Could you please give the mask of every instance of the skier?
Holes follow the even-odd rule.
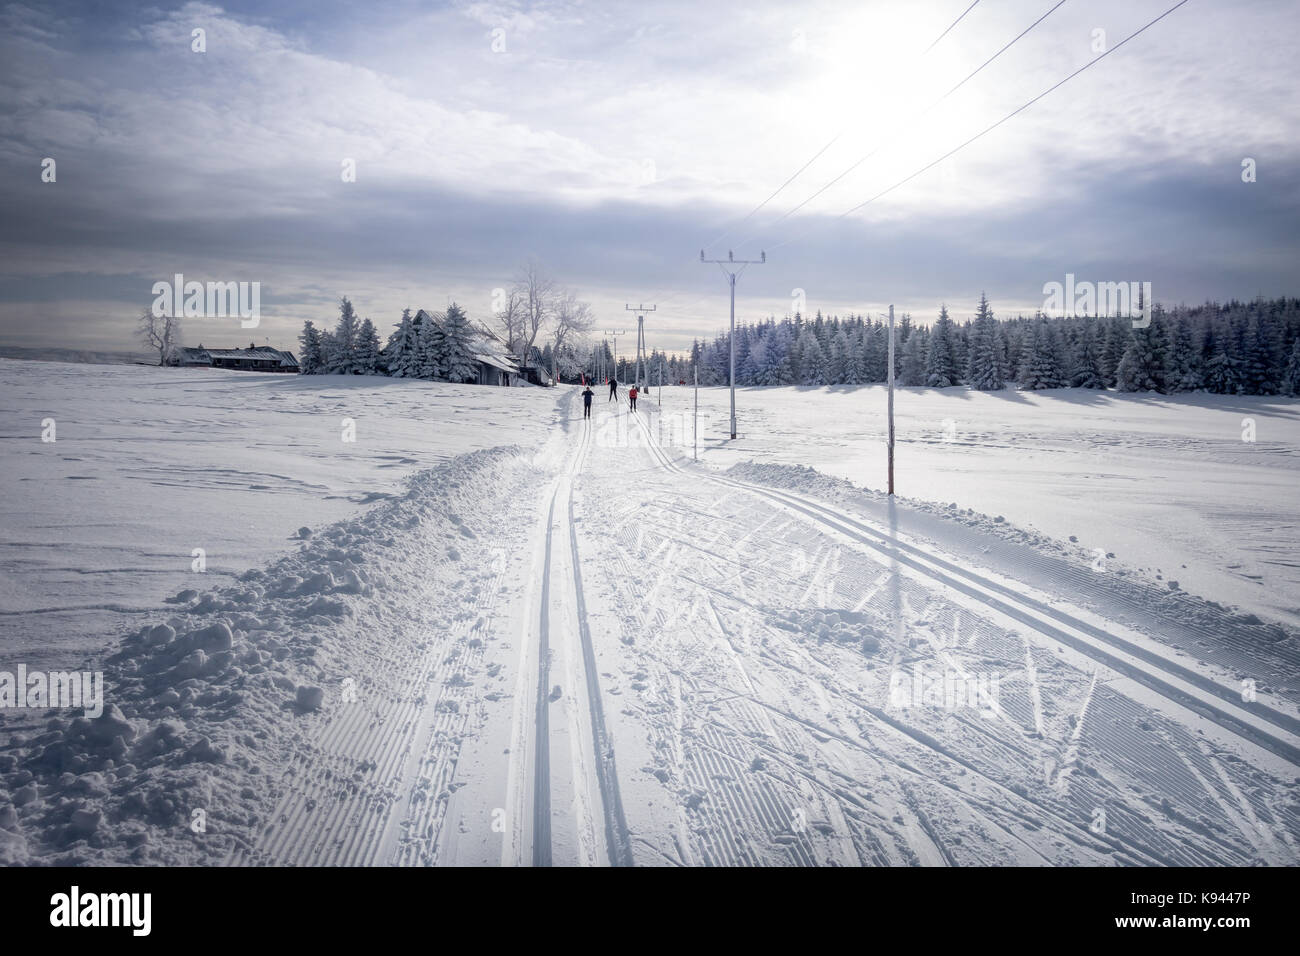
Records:
[[[629,388],[628,392],[630,403],[630,410],[635,412],[638,393],[638,388],[634,385]]]
[[[609,401],[616,400],[617,394],[617,382],[615,378],[611,376],[609,379],[609,386],[610,390],[609,395]]]
[[[592,403],[594,396],[594,392],[588,384],[582,393],[584,408],[584,418],[591,418],[591,413]]]

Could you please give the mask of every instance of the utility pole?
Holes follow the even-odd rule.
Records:
[[[761,260],[734,260],[733,254],[729,250],[727,260],[706,260],[704,251],[700,250],[700,262],[718,264],[723,273],[728,276],[731,296],[729,346],[730,344],[730,401],[731,411],[730,424],[731,440],[737,439],[737,424],[735,406],[735,289],[737,276],[750,264],[762,264],[766,262],[765,252],[761,252]],[[738,271],[733,268],[737,265],[741,267]]]
[[[637,316],[637,364],[635,384],[637,388],[641,389],[642,355],[644,348],[644,314],[657,311],[657,305],[653,305],[648,308],[639,304],[636,308],[625,303],[625,311],[634,312]],[[648,379],[648,363],[646,370]]]
[[[892,497],[894,493],[894,454],[895,440],[894,417],[895,339],[894,308],[891,303],[889,310],[888,367],[887,373],[888,391],[887,407],[888,433],[887,445],[888,453],[888,469],[887,473],[888,489],[888,495]]]
[[[625,334],[626,330],[606,330],[606,335],[612,337],[614,342],[613,355],[614,366],[612,374],[616,380],[618,373],[617,364],[617,335]]]
[[[694,376],[694,408],[693,431],[693,460],[698,461],[698,354],[696,360],[693,364]]]

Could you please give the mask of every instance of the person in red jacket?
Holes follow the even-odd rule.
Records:
[[[638,393],[638,388],[634,385],[629,388],[628,393],[630,404],[630,408],[632,411],[636,411],[636,405]]]

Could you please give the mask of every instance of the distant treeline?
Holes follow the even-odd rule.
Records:
[[[1170,393],[1202,390],[1219,394],[1300,395],[1300,298],[1287,298],[1151,309],[1149,325],[1136,328],[1133,317],[1022,317],[998,320],[983,296],[975,318],[958,324],[950,319],[945,307],[930,327],[916,325],[907,313],[896,321],[895,372],[897,385],[941,388],[958,385],[993,391],[1011,384],[1025,390],[1072,387]],[[888,324],[858,316],[826,318],[819,312],[812,320],[797,316],[736,326],[736,379],[740,386],[797,385],[815,386],[883,383],[887,377]],[[651,382],[663,362],[665,381],[692,381],[692,362],[698,358],[700,385],[720,385],[728,382],[729,342],[726,333],[707,343],[696,342],[688,356],[651,355]]]

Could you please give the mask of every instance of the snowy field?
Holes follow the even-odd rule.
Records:
[[[881,496],[881,389],[741,391],[741,442],[724,449],[726,391],[703,392],[702,466],[691,461],[687,389],[667,389],[664,410],[644,397],[637,415],[598,394],[593,420],[584,422],[576,389],[499,389],[367,379],[0,361],[0,410],[4,439],[0,666],[104,670],[107,710],[96,719],[38,705],[0,715],[0,861],[60,863],[401,864],[1294,865],[1300,861],[1300,645],[1295,628],[1295,402],[908,392],[899,394],[899,486],[917,502]],[[1241,442],[1241,418],[1256,420],[1257,442]],[[42,420],[55,420],[57,441],[41,442]]]
[[[896,390],[896,491],[900,496],[967,508],[1066,543],[1072,540],[1090,555],[1099,547],[1122,563],[1204,597],[1293,624],[1300,624],[1300,403],[1297,399],[1201,395],[1159,396],[1071,389],[1040,392],[909,389]],[[700,390],[700,460],[719,469],[748,460],[808,466],[872,489],[886,487],[885,388],[872,386],[856,388],[782,388],[737,390],[738,442],[728,442],[728,397],[726,389]],[[691,442],[692,389],[664,389],[667,434]]]
[[[138,366],[73,364],[0,359],[0,410],[5,448],[3,524],[0,640],[7,651],[37,662],[61,649],[97,650],[112,629],[151,611],[166,597],[226,581],[290,548],[301,528],[321,528],[401,490],[406,478],[449,457],[493,445],[538,445],[554,420],[553,397],[506,389],[486,403],[480,388],[378,378],[322,378]],[[40,441],[45,418],[55,422],[54,443]],[[194,549],[204,550],[204,575],[194,571]],[[344,419],[355,422],[355,441],[344,441]]]

